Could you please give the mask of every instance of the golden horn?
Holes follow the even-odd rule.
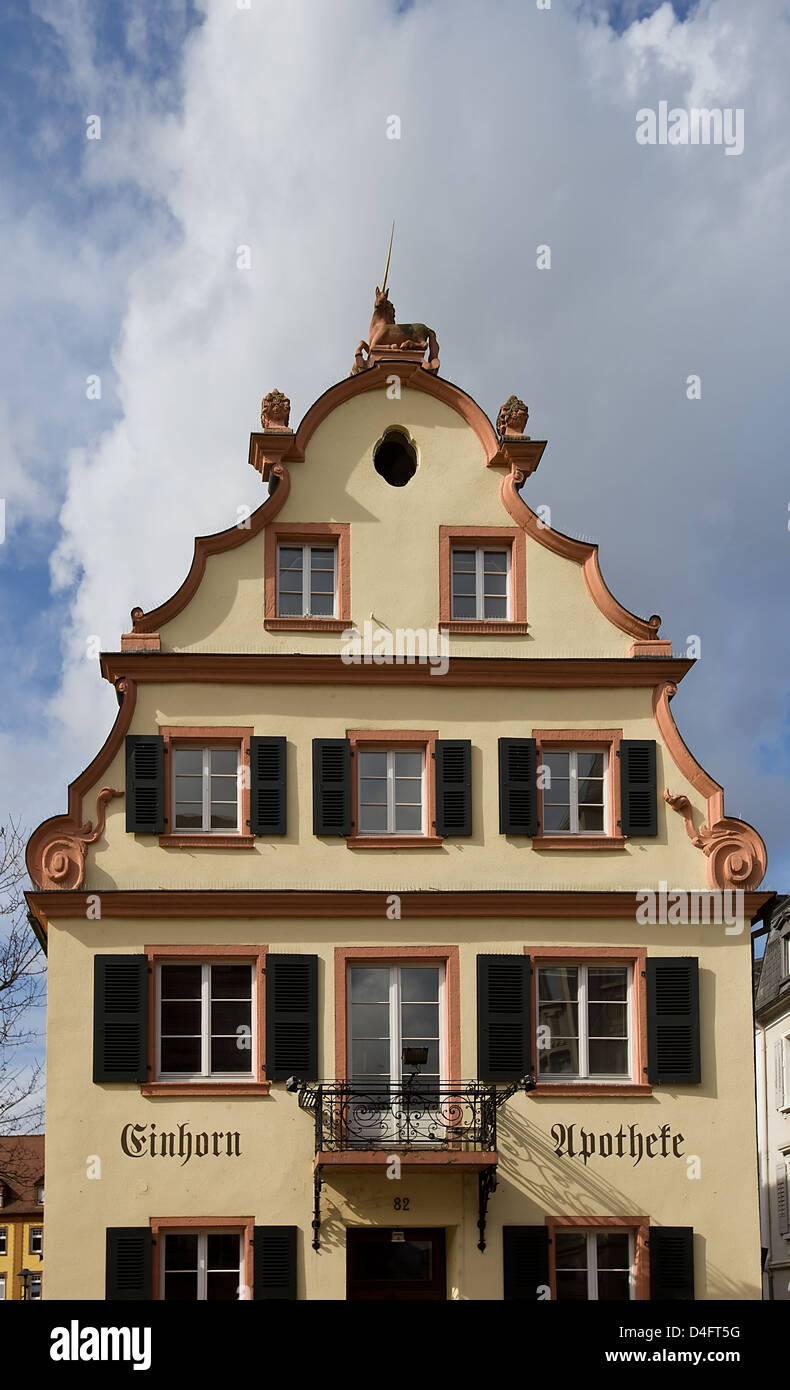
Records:
[[[384,278],[382,284],[382,294],[384,294],[386,290],[387,280],[394,234],[394,218],[393,220],[391,234],[388,253],[385,270]]]

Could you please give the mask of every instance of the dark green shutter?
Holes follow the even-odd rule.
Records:
[[[683,1085],[701,1083],[700,1030],[698,960],[694,957],[670,958],[647,957],[646,966],[648,1057],[648,1081],[655,1084]]]
[[[316,1080],[318,1075],[318,957],[313,955],[267,954],[266,962],[266,1075],[269,1080],[284,1080],[293,1075],[302,1080]]]
[[[537,742],[531,738],[499,738],[499,788],[500,834],[535,836],[538,832],[537,801]]]
[[[106,1285],[105,1298],[109,1301],[130,1300],[143,1301],[152,1299],[152,1230],[145,1227],[127,1228],[106,1228]]]
[[[650,1301],[694,1301],[693,1227],[655,1227],[651,1226],[649,1232],[650,1278]]]
[[[548,1296],[545,1291],[550,1287],[548,1227],[544,1226],[503,1226],[504,1300],[534,1301],[545,1300]]]
[[[254,1226],[254,1271],[253,1300],[297,1300],[297,1226]]]
[[[624,836],[654,837],[658,834],[657,813],[656,747],[655,740],[623,739],[620,745],[621,813],[621,831]]]
[[[148,977],[149,963],[147,955],[96,955],[94,959],[94,1057],[93,1082],[145,1082],[147,1078]]]
[[[519,1080],[531,1072],[530,987],[530,958],[525,955],[477,955],[477,970],[478,1079],[491,1082]]]
[[[314,738],[313,743],[313,828],[315,835],[330,835],[347,836],[351,834],[351,752],[350,743],[347,739],[325,738]]]
[[[126,760],[126,828],[128,832],[144,834],[161,834],[165,831],[164,808],[164,740],[162,736],[128,735],[125,740]]]
[[[460,836],[472,836],[471,751],[471,740],[448,740],[438,739],[435,744],[436,834],[441,837]]]
[[[253,835],[285,835],[287,831],[287,787],[286,772],[287,742],[284,736],[254,737],[250,738],[250,828]]]

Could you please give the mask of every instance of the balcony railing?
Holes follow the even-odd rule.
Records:
[[[475,1081],[440,1082],[418,1077],[397,1083],[373,1085],[339,1079],[302,1087],[298,1098],[301,1108],[314,1112],[316,1153],[401,1149],[456,1152],[496,1150],[496,1110],[515,1092],[517,1084],[503,1088]]]

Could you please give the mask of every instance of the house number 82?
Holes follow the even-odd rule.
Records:
[[[405,1211],[409,1210],[410,1204],[410,1197],[395,1197],[393,1200],[393,1208],[397,1211]]]

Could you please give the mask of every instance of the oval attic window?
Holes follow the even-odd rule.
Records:
[[[386,430],[381,440],[375,447],[373,455],[374,466],[377,472],[392,487],[404,487],[415,474],[417,466],[416,451],[407,436],[397,429]]]

